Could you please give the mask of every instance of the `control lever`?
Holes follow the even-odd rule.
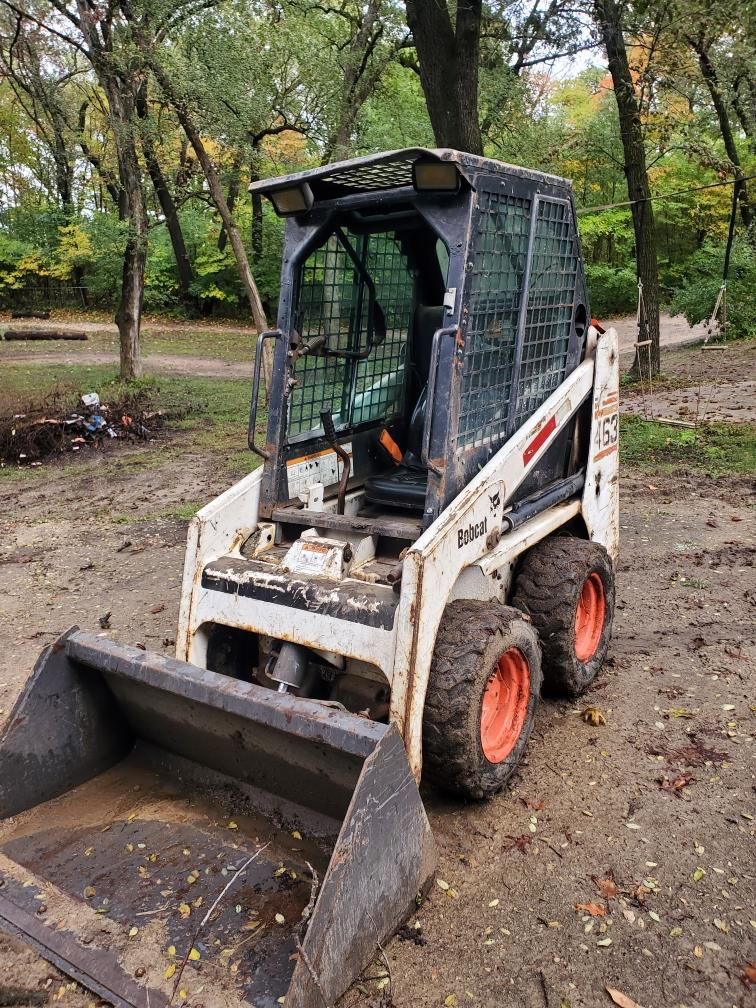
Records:
[[[337,498],[337,513],[343,516],[345,507],[345,500],[347,485],[350,476],[351,464],[350,456],[342,446],[337,442],[332,410],[322,410],[320,415],[326,439],[342,462],[342,473],[339,483]]]

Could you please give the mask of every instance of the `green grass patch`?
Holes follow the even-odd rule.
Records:
[[[682,428],[629,416],[621,419],[621,456],[624,464],[646,470],[668,473],[696,472],[716,476],[737,474],[741,475],[756,474],[756,424],[709,424],[696,429]]]

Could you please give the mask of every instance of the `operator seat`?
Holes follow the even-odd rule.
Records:
[[[414,314],[412,349],[412,361],[421,390],[412,412],[408,427],[406,449],[400,464],[388,472],[371,477],[366,481],[365,494],[367,501],[378,505],[411,510],[423,510],[427,491],[427,468],[421,463],[421,457],[427,402],[429,369],[434,333],[443,326],[444,307],[419,305]]]

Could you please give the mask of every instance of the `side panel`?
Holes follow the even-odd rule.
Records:
[[[199,625],[196,610],[203,568],[208,562],[237,548],[257,525],[263,468],[259,467],[199,511],[192,521],[188,533],[182,584],[182,591],[176,642],[176,658],[185,661],[189,660],[193,635]]]
[[[422,714],[437,630],[454,584],[463,568],[480,561],[499,541],[504,507],[560,431],[592,391],[594,360],[587,360],[577,368],[467,486],[408,552],[404,562],[401,594],[397,622],[397,642],[392,685],[391,718],[402,732],[413,772],[419,778],[422,761]]]
[[[112,696],[99,676],[85,676],[70,660],[67,653],[67,639],[76,633],[74,627],[43,650],[0,735],[0,820],[59,795],[108,768],[124,756],[133,743],[133,737]]]
[[[604,545],[615,563],[619,547],[619,365],[618,338],[616,330],[611,329],[599,337],[595,353],[596,377],[593,393],[591,426],[588,461],[582,506],[583,514],[591,539]]]

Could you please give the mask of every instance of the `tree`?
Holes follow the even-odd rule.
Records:
[[[624,156],[624,168],[633,221],[637,274],[642,293],[644,326],[640,330],[641,341],[650,340],[650,371],[657,374],[660,366],[659,325],[659,291],[655,220],[648,175],[640,105],[629,63],[623,32],[623,10],[616,0],[595,0],[594,12],[606,52],[618,113]],[[639,374],[647,359],[645,349],[637,347],[633,367],[634,373]]]
[[[738,200],[742,221],[746,228],[750,225],[753,215],[747,186],[731,122],[726,98],[720,77],[716,67],[712,52],[714,41],[703,25],[696,33],[686,35],[686,39],[697,58],[701,74],[710,96],[712,105],[715,111],[723,143],[735,177],[739,181]],[[750,124],[743,107],[742,102],[738,103],[738,96],[736,91],[732,96],[735,110],[739,107],[741,124],[745,122],[746,136]]]
[[[140,139],[146,165],[155,193],[166,223],[177,269],[181,299],[185,307],[193,310],[197,305],[190,291],[194,277],[185,242],[176,204],[160,164],[157,152],[154,134],[155,130],[148,111],[147,79],[145,76],[136,95],[136,111],[141,123]]]
[[[137,150],[135,123],[136,98],[141,81],[140,69],[130,60],[119,31],[120,18],[117,5],[89,0],[51,0],[51,9],[43,19],[29,6],[23,7],[9,0],[1,0],[3,6],[21,19],[42,28],[88,60],[105,95],[116,148],[119,178],[128,230],[124,253],[120,296],[116,312],[120,346],[120,373],[123,381],[141,376],[140,329],[144,292],[144,276],[146,257],[147,215],[140,162]]]
[[[479,120],[478,91],[482,14],[482,0],[458,0],[455,10],[444,0],[405,0],[408,23],[418,55],[419,73],[436,142],[441,146],[455,148],[475,154],[483,155],[483,144]]]

